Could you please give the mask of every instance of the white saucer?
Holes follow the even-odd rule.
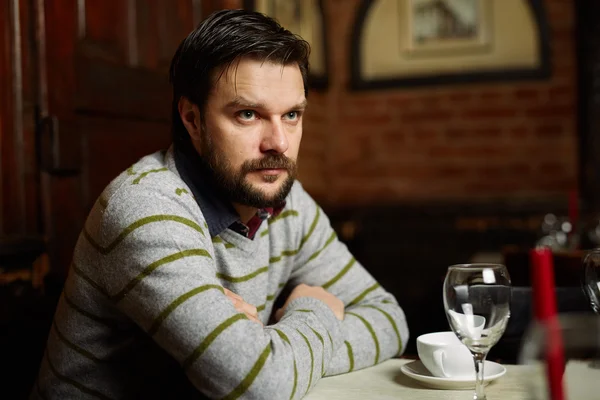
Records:
[[[420,360],[416,360],[401,366],[401,371],[406,375],[414,379],[424,386],[437,389],[446,389],[461,390],[474,389],[475,385],[475,375],[471,378],[442,378],[433,376],[425,367]],[[506,368],[500,364],[490,361],[485,361],[484,370],[484,383],[487,384],[494,380],[499,378],[506,373]]]

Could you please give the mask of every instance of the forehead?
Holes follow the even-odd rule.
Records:
[[[242,97],[261,104],[284,105],[289,102],[294,104],[305,100],[304,84],[298,63],[283,64],[246,58],[242,59],[232,64],[227,68],[217,72],[211,95],[212,99],[218,103],[226,103],[235,98]]]

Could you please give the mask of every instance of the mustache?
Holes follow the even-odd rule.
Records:
[[[261,159],[249,160],[243,163],[242,168],[243,173],[253,172],[254,171],[264,169],[284,169],[288,171],[293,171],[296,167],[296,162],[282,154],[272,154],[265,157]]]

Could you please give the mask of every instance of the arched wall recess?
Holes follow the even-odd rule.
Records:
[[[467,83],[546,79],[551,76],[549,31],[542,0],[514,0],[508,1],[476,0],[363,0],[358,7],[350,44],[351,89],[363,90]]]

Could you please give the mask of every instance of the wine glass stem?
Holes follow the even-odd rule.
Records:
[[[476,400],[487,400],[484,392],[484,362],[486,357],[486,353],[473,353],[476,375],[476,384],[475,393],[473,399]]]

